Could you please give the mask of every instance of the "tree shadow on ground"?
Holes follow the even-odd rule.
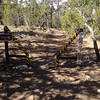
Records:
[[[54,69],[45,68],[48,66],[48,67],[51,66],[55,67],[50,60],[52,56],[48,56],[48,59],[47,58],[44,54],[42,54],[38,56],[33,58],[34,59],[30,59],[32,64],[30,65],[32,66],[27,66],[26,63],[25,59],[20,58],[20,60],[16,59],[11,59],[11,63],[9,65],[2,63],[0,65],[0,99],[3,100],[14,100],[12,99],[21,100],[28,100],[28,98],[31,98],[31,100],[88,100],[91,98],[96,98],[93,100],[99,100],[98,97],[97,89],[100,88],[100,84],[99,81],[88,80],[84,80],[77,83],[73,83],[74,81],[76,82],[76,80],[74,80],[70,82],[70,80],[65,80],[61,81],[59,80],[59,76],[57,77],[54,76],[57,75],[61,75],[61,73],[68,77],[66,79],[71,76],[72,76],[72,72],[67,70],[65,72],[58,73],[58,68]],[[43,46],[32,47],[32,49],[28,48],[27,48],[30,53],[46,53],[46,46],[45,46],[41,45]],[[55,47],[49,47],[47,46],[49,49],[48,53],[53,53],[58,49]],[[2,71],[1,68],[4,67],[4,68]],[[61,70],[63,68],[62,66]],[[78,69],[74,70],[77,71],[77,70]],[[82,76],[81,78],[83,78]],[[81,67],[80,68],[81,70]],[[62,80],[62,77],[61,78]]]
[[[85,81],[78,83],[74,84],[70,83],[64,83],[64,81],[62,82],[56,81],[57,78],[54,78],[52,72],[49,71],[49,69],[42,69],[41,67],[42,65],[37,63],[40,63],[40,60],[36,61],[36,65],[32,67],[28,67],[23,64],[22,63],[21,65],[19,61],[19,65],[18,64],[18,63],[15,59],[14,64],[15,65],[11,65],[12,69],[11,71],[11,68],[7,68],[10,70],[6,71],[7,70],[1,71],[0,78],[0,83],[2,83],[0,87],[1,100],[5,100],[6,97],[6,100],[13,100],[13,98],[20,100],[28,100],[27,98],[30,96],[34,96],[31,98],[37,98],[35,99],[38,100],[62,100],[81,100],[76,96],[78,95],[82,95],[83,100],[87,100],[85,99],[91,97],[97,98],[98,95],[97,90],[99,87],[100,89],[100,83],[97,81]],[[83,95],[86,95],[86,97],[83,97]],[[21,99],[18,99],[18,95],[20,98]],[[70,71],[69,74],[71,77]],[[20,95],[21,95],[23,96],[20,97]],[[44,63],[42,64],[45,65]],[[20,66],[18,67],[16,66]],[[56,72],[55,73],[56,75]]]
[[[100,63],[100,60],[98,60],[96,59],[96,55],[94,49],[92,48],[84,48],[85,52],[83,50],[81,55],[82,59],[82,64],[78,65],[77,64],[77,51],[73,50],[73,48],[70,49],[65,52],[68,52],[64,54],[63,52],[63,56],[62,54],[60,58],[62,59],[59,59],[65,61],[65,63],[61,66],[64,67],[69,68],[73,68],[78,66],[83,67],[92,67],[93,64],[98,64],[99,61]],[[70,53],[70,57],[69,55]],[[99,50],[100,52],[100,49]]]

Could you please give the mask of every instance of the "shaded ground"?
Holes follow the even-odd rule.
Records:
[[[76,60],[65,59],[61,61],[63,66],[56,68],[55,69],[54,60],[54,55],[61,46],[65,43],[67,39],[63,38],[66,37],[61,33],[63,32],[53,31],[49,32],[32,32],[26,33],[28,32],[22,32],[16,35],[20,40],[22,44],[28,51],[30,55],[31,66],[27,66],[25,58],[21,57],[17,58],[18,59],[14,58],[10,59],[10,63],[11,64],[7,65],[3,63],[4,50],[3,43],[0,43],[0,62],[1,60],[0,67],[0,100],[100,100],[100,94],[97,89],[100,89],[100,62],[96,62],[94,61],[95,57],[93,49],[89,47],[83,49],[84,56],[83,56],[86,61],[87,59],[87,63],[80,67],[81,66],[75,66],[77,65],[72,66],[73,64],[72,62],[76,63]],[[24,54],[17,47],[16,43],[11,43],[10,46],[10,54]],[[74,42],[68,49],[65,53],[69,51],[70,55],[75,55],[76,51],[76,45]]]

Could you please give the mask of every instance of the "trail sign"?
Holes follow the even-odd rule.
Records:
[[[0,34],[0,41],[11,41],[12,39],[12,35],[10,34]]]

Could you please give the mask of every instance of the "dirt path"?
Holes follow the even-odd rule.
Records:
[[[84,41],[86,42],[85,47],[93,48],[93,42],[91,41],[93,41],[91,36],[89,36],[85,38]],[[100,39],[98,37],[97,41],[98,47],[100,50]]]
[[[16,36],[17,37],[21,40],[22,45],[27,49],[30,55],[30,59],[32,63],[32,64],[29,68],[26,64],[24,58],[20,58],[14,59],[16,58],[11,59],[11,63],[9,66],[2,63],[0,65],[1,65],[0,74],[0,100],[99,100],[100,98],[100,94],[97,89],[100,89],[100,62],[95,62],[87,64],[81,67],[79,66],[75,66],[71,68],[71,67],[66,64],[66,66],[55,69],[53,56],[58,49],[64,44],[65,40],[64,36],[61,32],[55,31],[51,31],[53,32],[44,32],[46,33],[40,32],[29,32],[29,34],[25,32],[22,33]],[[19,51],[16,47],[16,49],[11,49],[10,53],[18,54],[22,51]],[[87,49],[88,53],[93,53],[93,50]],[[15,48],[16,46],[15,44],[11,44],[10,47],[14,47]],[[4,49],[0,50],[2,51],[0,56],[2,59],[2,53]],[[0,46],[3,47],[2,43]],[[3,67],[5,68],[7,69],[3,69]]]

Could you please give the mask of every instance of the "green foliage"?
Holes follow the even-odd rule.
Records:
[[[94,24],[95,28],[97,28],[99,31],[100,29],[100,9],[97,9],[96,13],[94,14],[95,26]]]
[[[11,24],[11,20],[10,9],[10,2],[6,2],[4,6],[3,7],[3,22],[7,24]]]
[[[84,22],[83,16],[84,16],[87,22],[87,24],[91,26],[94,30],[98,31],[100,28],[100,22],[99,18],[100,14],[100,10],[99,5],[97,5],[98,0],[69,0],[62,4],[61,5],[61,0],[41,0],[41,2],[39,3],[37,3],[37,0],[24,0],[24,4],[23,5],[23,0],[18,3],[18,0],[4,0],[4,5],[2,5],[0,9],[0,14],[1,12],[3,16],[0,18],[0,22],[2,19],[4,23],[8,25],[14,25],[18,26],[22,25],[26,25],[32,28],[32,27],[45,26],[46,28],[51,27],[56,28],[60,28],[67,31],[70,35],[72,35],[74,34],[76,29],[80,27],[84,27],[84,26],[85,20]],[[78,8],[82,13],[82,15],[78,14],[80,13],[76,11],[75,8]],[[56,9],[55,7],[54,5],[56,5]],[[93,12],[94,9],[94,14]]]
[[[2,6],[2,17],[3,15],[2,19],[4,24],[9,25],[19,24],[18,17],[21,16],[20,7],[20,6],[15,3],[11,3],[10,1],[8,1],[4,2],[4,4]],[[16,20],[16,21],[15,22],[15,20]]]
[[[0,3],[0,23],[4,22],[2,21],[3,15],[3,7]]]
[[[100,28],[100,19],[99,21],[100,17],[99,19],[100,13],[100,8],[98,2],[99,4],[99,0],[68,0],[67,5],[68,3],[69,8],[75,10],[73,9],[77,10],[75,8],[79,9],[82,13],[81,17],[82,16],[85,18],[81,19],[85,22],[83,23],[87,23],[94,31],[95,32],[96,32],[100,33],[98,32]]]
[[[73,35],[74,34],[76,29],[80,27],[83,27],[83,23],[82,18],[77,12],[72,10],[69,10],[65,12],[65,13],[61,18],[61,24],[63,29],[67,31],[70,35]]]

